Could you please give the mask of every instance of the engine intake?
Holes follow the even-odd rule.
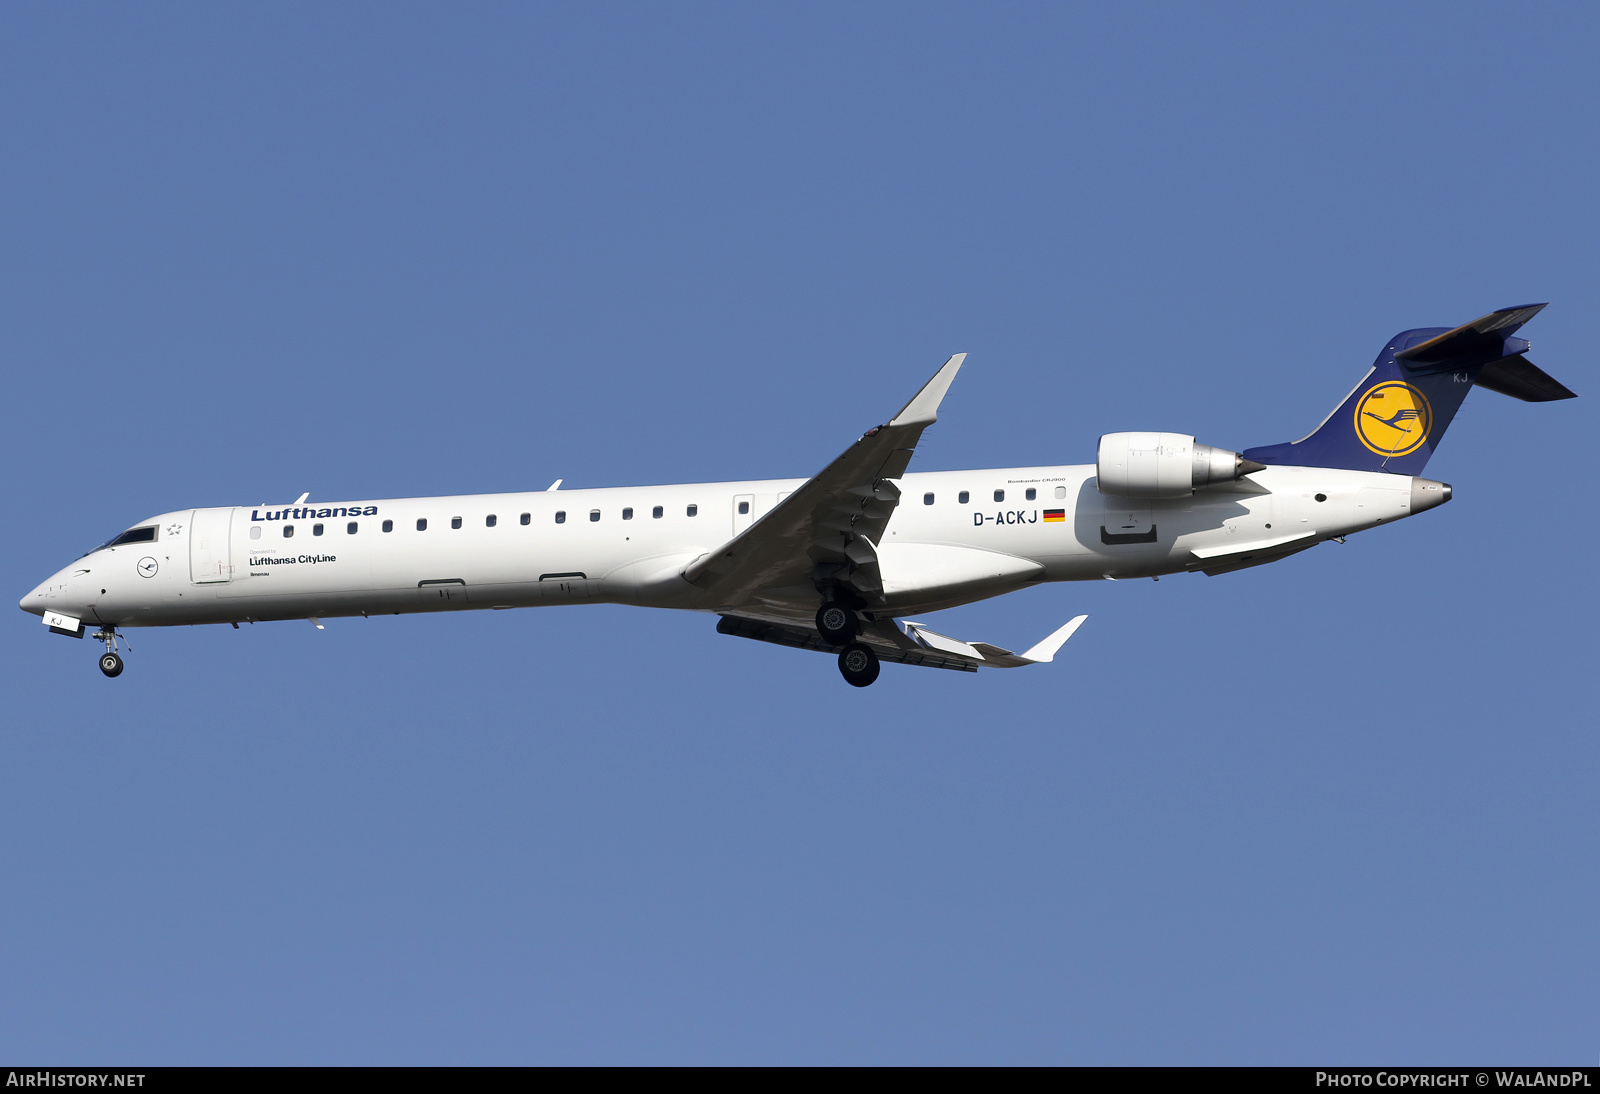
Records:
[[[1097,487],[1102,494],[1121,497],[1152,498],[1174,498],[1188,496],[1196,489],[1209,485],[1234,481],[1266,466],[1233,452],[1194,442],[1193,436],[1152,432],[1125,432],[1105,435],[1100,438],[1097,457]]]

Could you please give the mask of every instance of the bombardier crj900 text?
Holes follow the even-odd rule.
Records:
[[[178,510],[144,520],[50,577],[20,601],[55,633],[80,637],[94,625],[106,676],[119,675],[118,628],[295,619],[379,614],[607,602],[715,613],[723,634],[834,653],[849,684],[868,686],[884,660],[965,671],[1048,662],[1084,619],[1081,615],[1023,653],[947,637],[905,618],[1053,581],[1149,577],[1191,571],[1215,575],[1275,561],[1323,542],[1415,514],[1450,500],[1450,486],[1418,476],[1473,385],[1529,401],[1565,399],[1574,395],[1523,357],[1530,344],[1513,335],[1543,304],[1501,310],[1461,327],[1409,329],[1392,339],[1350,394],[1311,434],[1297,441],[1231,453],[1170,432],[1126,432],[1101,436],[1096,464],[908,473],[912,455],[965,357],[954,355],[890,422],[872,429],[812,478],[559,491],[383,500]]]

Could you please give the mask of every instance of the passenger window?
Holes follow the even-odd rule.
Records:
[[[738,505],[738,513],[741,515],[748,515],[750,511],[750,505],[748,501],[740,501]]]
[[[384,520],[382,523],[382,532],[387,533],[392,532],[393,528],[393,520]]]
[[[1036,500],[1037,494],[1037,490],[1034,488],[1028,488],[1025,492],[1025,499],[1029,501]]]
[[[416,529],[419,531],[426,531],[428,523],[426,518],[419,518],[416,522]]]
[[[928,506],[934,505],[935,500],[935,494],[930,492],[924,494],[923,503]]]
[[[520,517],[520,524],[525,526],[531,523],[531,513],[522,513]]]
[[[292,538],[294,534],[294,525],[285,525],[283,528],[283,538]]]
[[[249,533],[249,538],[253,540],[259,540],[261,537],[261,526],[251,526]]]
[[[698,506],[694,504],[689,504],[686,509],[686,515],[689,517],[696,517],[698,510]]]
[[[663,517],[664,513],[663,507],[658,505],[658,506],[653,507],[652,513],[652,517],[658,519]]]
[[[554,518],[556,524],[563,524],[566,519],[566,511],[557,511]]]
[[[993,497],[995,502],[1003,502],[1005,499],[1005,491],[1002,489],[998,489],[994,491]]]
[[[622,520],[629,520],[633,519],[634,511],[631,507],[623,509],[621,514]]]
[[[313,525],[313,529],[312,532],[313,536],[319,537],[323,535],[324,531],[324,524],[318,523]]]
[[[1057,500],[1065,499],[1067,495],[1067,490],[1065,486],[1057,486],[1054,490],[1054,495]]]
[[[597,522],[600,520],[601,514],[600,510],[596,509],[590,512],[589,518],[591,522]]]
[[[970,499],[970,495],[968,491],[960,491],[958,495],[958,504],[969,504]]]
[[[486,527],[492,528],[497,526],[497,515],[491,514],[485,517],[485,521]]]
[[[451,525],[452,529],[460,529],[462,526],[462,518],[458,516],[452,518]]]
[[[347,524],[347,534],[353,535],[357,533],[358,529],[358,522],[351,522]]]

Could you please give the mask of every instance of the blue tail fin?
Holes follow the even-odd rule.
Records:
[[[1512,335],[1546,305],[1538,304],[1500,310],[1458,328],[1420,328],[1401,332],[1386,345],[1369,372],[1342,403],[1310,435],[1298,441],[1247,449],[1242,456],[1260,463],[1326,467],[1420,475],[1467,394],[1475,383],[1520,398],[1538,401],[1574,397],[1572,393],[1522,357],[1530,343]]]

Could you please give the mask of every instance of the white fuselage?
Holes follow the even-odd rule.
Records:
[[[782,480],[180,510],[153,517],[154,540],[100,548],[60,571],[22,600],[24,611],[65,614],[89,624],[134,627],[530,606],[596,601],[707,611],[741,608],[716,602],[681,577],[685,568],[747,528],[806,480]],[[1094,465],[905,474],[899,482],[903,494],[878,547],[888,615],[922,612],[993,596],[1040,582],[1159,576],[1246,557],[1253,547],[1269,560],[1285,551],[1399,519],[1416,510],[1411,477],[1321,468],[1271,467],[1240,481],[1171,500],[1114,499],[1097,493]],[[804,619],[820,602],[814,588],[764,593],[758,608]]]

